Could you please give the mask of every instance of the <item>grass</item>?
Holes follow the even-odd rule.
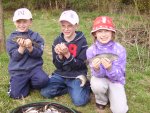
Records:
[[[148,113],[150,110],[150,62],[148,56],[148,52],[146,49],[139,46],[138,50],[141,56],[141,60],[142,62],[141,64],[139,60],[139,56],[137,53],[137,47],[135,46],[133,47],[124,43],[125,42],[120,42],[126,47],[128,56],[127,58],[126,81],[126,85],[125,85],[128,102],[129,108],[129,113]],[[0,113],[8,113],[13,109],[19,106],[30,103],[37,102],[45,101],[52,102],[57,102],[64,105],[78,110],[82,112],[83,113],[96,113],[95,101],[93,95],[91,94],[92,99],[91,100],[86,106],[82,107],[77,107],[73,105],[68,94],[63,96],[57,97],[53,99],[46,99],[41,96],[39,92],[40,91],[35,90],[31,91],[30,95],[27,97],[21,100],[15,100],[11,98],[8,97],[7,93],[9,85],[9,76],[7,68],[8,66],[9,59],[7,54],[5,53],[0,53],[0,81],[1,79],[0,88]],[[45,40],[45,49],[43,57],[44,61],[44,65],[43,66],[45,71],[49,74],[53,72],[55,68],[53,64],[52,63],[51,50],[51,46],[54,39],[59,33],[60,31],[59,25],[57,20],[59,16],[58,12],[54,14],[49,12],[45,11],[38,12],[34,11],[33,16],[34,17],[33,21],[33,25],[31,29],[40,33],[41,35]],[[90,46],[92,42],[92,38],[90,34],[91,27],[92,21],[95,17],[100,15],[100,13],[93,13],[81,12],[80,14],[79,12],[80,18],[80,24],[79,29],[84,32],[84,33],[87,38],[88,43]],[[118,28],[128,28],[133,27],[136,23],[140,24],[142,23],[137,15],[127,15],[119,14],[121,15],[109,14],[105,14],[114,18],[115,20],[115,24],[116,24]],[[6,36],[8,36],[10,32],[12,32],[15,28],[12,22],[11,21],[11,17],[9,17],[5,16],[5,29]],[[7,14],[6,12],[5,15]]]

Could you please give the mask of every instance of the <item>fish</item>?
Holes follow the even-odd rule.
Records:
[[[27,36],[22,36],[21,35],[14,37],[12,40],[12,41],[17,42],[17,40],[20,38],[25,39],[29,39],[33,42],[32,43],[35,47],[39,47],[39,44],[31,39],[26,37]]]
[[[117,60],[119,56],[115,54],[111,53],[102,53],[104,54],[99,54],[91,58],[86,60],[85,63],[88,64],[93,61],[93,60],[97,58],[102,59],[103,58],[107,58],[111,61]]]
[[[62,112],[60,112],[57,109],[52,106],[46,105],[45,107],[29,107],[29,108],[27,108],[25,111],[23,111],[23,113],[62,113]],[[64,112],[63,112],[64,113]]]
[[[25,111],[22,112],[25,113],[38,113],[38,109],[37,111],[35,107],[30,107]]]

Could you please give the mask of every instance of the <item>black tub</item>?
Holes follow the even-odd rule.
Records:
[[[43,102],[39,102],[35,103],[32,103],[20,106],[16,108],[9,112],[12,113],[23,113],[29,109],[29,108],[34,107],[36,109],[44,108],[45,106],[52,107],[56,109],[61,113],[82,113],[80,112],[79,112],[71,108],[69,108],[63,105],[57,103]]]

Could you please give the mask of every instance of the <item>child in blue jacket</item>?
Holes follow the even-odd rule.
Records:
[[[40,89],[47,85],[48,81],[48,75],[43,71],[42,67],[43,63],[42,54],[43,54],[44,42],[43,38],[36,32],[34,32],[28,28],[31,26],[32,22],[32,15],[30,11],[26,8],[21,8],[16,10],[13,17],[13,21],[16,27],[16,31],[12,32],[8,38],[6,44],[7,51],[10,58],[8,70],[9,70],[10,77],[10,81],[9,94],[11,98],[17,99],[25,97],[28,95],[31,88],[36,89]]]
[[[53,45],[52,44],[53,62],[54,66],[55,64],[56,69],[52,75],[50,77],[48,86],[42,89],[41,93],[44,97],[51,98],[62,95],[68,92],[71,97],[72,102],[77,106],[81,106],[87,104],[90,98],[90,87],[87,81],[87,69],[86,65],[84,61],[86,60],[86,51],[88,47],[86,39],[84,35],[81,31],[76,31],[79,23],[79,18],[76,12],[72,10],[67,10],[63,12],[62,13],[59,19],[60,24],[62,33],[55,39]]]

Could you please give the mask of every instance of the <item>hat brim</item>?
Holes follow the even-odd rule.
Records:
[[[18,20],[24,19],[25,20],[29,20],[33,18],[16,18],[12,20],[14,21],[14,22]]]
[[[104,30],[102,29],[107,30],[115,32],[117,31],[115,29],[103,28],[98,28],[100,29],[93,30],[92,29],[91,34],[99,30]]]

